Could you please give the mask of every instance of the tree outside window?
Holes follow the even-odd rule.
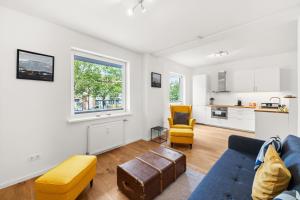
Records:
[[[124,100],[123,93],[123,71],[122,66],[117,64],[111,63],[105,61],[92,59],[80,56],[74,56],[74,113],[77,114],[91,112],[100,112],[105,111],[124,110],[123,98]]]
[[[183,76],[179,74],[173,73],[170,74],[169,85],[170,86],[169,93],[169,102],[172,103],[183,103]]]

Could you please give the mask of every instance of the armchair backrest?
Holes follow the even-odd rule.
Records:
[[[175,118],[174,117],[175,112],[184,112],[189,113],[189,118],[191,118],[192,114],[192,106],[190,105],[171,105],[170,108],[171,114],[171,118]]]

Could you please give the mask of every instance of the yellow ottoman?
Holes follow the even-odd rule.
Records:
[[[172,127],[169,131],[169,137],[171,145],[173,148],[173,143],[188,144],[190,145],[190,148],[192,148],[193,141],[194,135],[193,130],[191,129],[173,128]]]
[[[35,190],[36,200],[74,200],[84,189],[89,183],[92,188],[93,180],[96,174],[96,165],[97,161],[96,156],[84,155],[77,155],[68,159],[42,176],[35,180]]]

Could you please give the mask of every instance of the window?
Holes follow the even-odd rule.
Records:
[[[78,115],[88,113],[102,112],[108,114],[115,112],[126,112],[126,76],[126,62],[121,61],[94,54],[78,52],[76,51],[73,55],[73,74],[72,78],[73,80],[72,109],[73,115]]]
[[[184,93],[183,89],[184,83],[184,79],[182,75],[175,73],[171,73],[170,76],[169,83],[170,87],[169,94],[169,102],[172,103],[178,104],[182,104],[184,101],[183,96],[184,98]]]

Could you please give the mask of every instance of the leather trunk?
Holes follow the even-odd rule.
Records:
[[[186,156],[182,153],[172,149],[160,146],[161,147],[156,148],[150,151],[174,163],[175,167],[175,179],[180,176],[180,175],[186,171]]]
[[[161,193],[161,183],[160,174],[157,170],[145,163],[137,159],[134,159],[118,166],[117,169],[117,181],[118,187],[129,199],[134,200],[150,200],[154,198]]]
[[[169,160],[162,157],[152,152],[147,152],[140,156],[136,157],[139,160],[147,164],[157,170],[160,174],[161,188],[161,192],[173,182],[175,181],[175,167],[174,163]]]

